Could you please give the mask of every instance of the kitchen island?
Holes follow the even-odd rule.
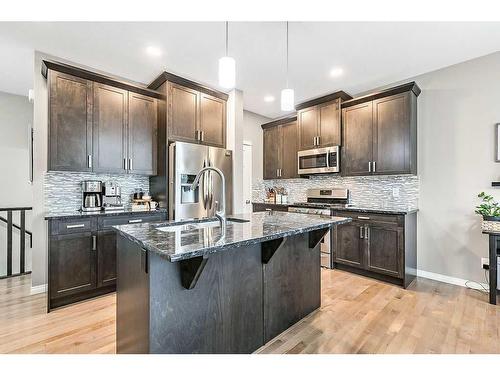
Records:
[[[228,217],[226,232],[222,234],[218,221],[209,219],[181,222],[148,223],[116,226],[117,235],[117,353],[251,353],[320,306],[321,300],[320,258],[320,241],[332,226],[350,222],[349,218],[277,212],[260,212]]]

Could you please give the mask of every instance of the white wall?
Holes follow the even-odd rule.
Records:
[[[244,141],[248,141],[252,143],[252,184],[254,185],[262,180],[263,176],[263,138],[261,125],[272,120],[271,119],[249,111],[243,110],[243,125],[244,123],[243,135]]]
[[[4,180],[4,183],[0,184],[0,207],[25,206],[31,206],[32,202],[32,190],[31,185],[28,180],[29,169],[28,164],[29,157],[28,150],[28,124],[33,124],[33,105],[29,102],[27,97],[5,93],[0,91],[0,174]]]
[[[32,186],[29,182],[28,124],[33,124],[33,106],[25,96],[14,95],[0,91],[0,175],[2,179],[0,186],[0,207],[31,207],[33,202],[32,195]],[[6,224],[0,222],[0,275],[6,274],[7,265],[6,260]],[[13,273],[19,273],[19,232],[14,228],[13,233]],[[26,235],[26,269],[30,270],[31,258],[29,247],[29,237]],[[31,230],[31,212],[26,211],[26,229]],[[13,212],[13,223],[20,224],[19,212]],[[0,214],[5,218],[7,213]]]
[[[500,52],[419,76],[414,79],[423,91],[418,99],[418,167],[420,178],[420,191],[418,229],[418,269],[459,278],[484,282],[484,274],[480,266],[480,258],[488,255],[488,237],[480,233],[481,218],[473,212],[478,202],[476,197],[479,192],[485,191],[500,199],[500,190],[491,189],[491,182],[500,179],[500,163],[494,163],[494,124],[500,122]]]

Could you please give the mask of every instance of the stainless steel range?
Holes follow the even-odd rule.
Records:
[[[350,206],[349,199],[350,198],[348,189],[307,189],[307,201],[295,203],[288,208],[288,212],[332,216],[332,209],[348,207]],[[332,268],[332,245],[330,232],[328,232],[323,239],[321,243],[321,267],[328,268]]]

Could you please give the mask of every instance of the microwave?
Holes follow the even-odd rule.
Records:
[[[299,151],[298,154],[298,174],[301,175],[336,173],[340,171],[339,156],[339,146],[332,146],[330,147],[318,148],[309,150]]]

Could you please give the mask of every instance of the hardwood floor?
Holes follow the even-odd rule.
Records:
[[[407,290],[370,279],[340,271],[322,270],[322,307],[261,348],[257,353],[500,353],[500,307],[488,305],[486,294],[460,287],[420,278]],[[59,309],[46,315],[46,294],[30,295],[30,275],[9,279],[0,280],[0,353],[115,353],[115,311],[116,297],[112,294]]]

